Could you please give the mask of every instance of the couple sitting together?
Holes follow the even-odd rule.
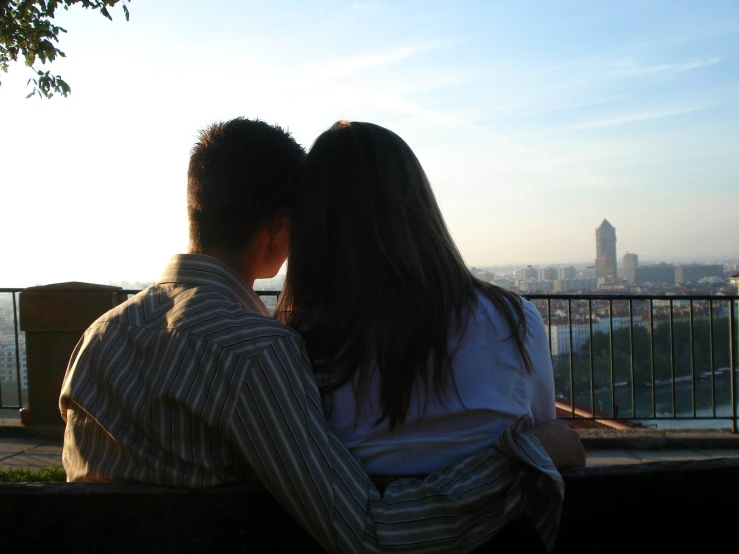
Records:
[[[100,317],[85,333],[72,355],[61,393],[60,408],[66,424],[63,459],[69,482],[123,481],[199,488],[257,478],[326,551],[339,552],[391,549],[473,551],[519,515],[530,519],[547,549],[552,547],[557,531],[564,491],[558,468],[583,465],[585,453],[576,433],[556,420],[552,365],[542,317],[530,303],[506,290],[478,280],[469,272],[449,233],[425,173],[409,146],[393,132],[373,124],[340,122],[318,137],[308,154],[281,128],[241,118],[206,128],[192,151],[188,174],[189,253],[174,256],[157,283]],[[288,259],[287,278],[273,319],[252,287],[256,279],[273,277]],[[399,479],[379,493],[377,483]]]

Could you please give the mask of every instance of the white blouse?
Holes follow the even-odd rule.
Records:
[[[429,394],[417,389],[412,396],[405,423],[390,433],[386,419],[375,427],[374,422],[379,414],[379,375],[375,375],[370,382],[370,395],[361,405],[361,412],[357,418],[357,403],[351,382],[334,392],[328,402],[328,420],[331,430],[363,465],[368,474],[394,476],[429,474],[490,445],[510,423],[524,415],[530,416],[534,425],[556,418],[552,362],[543,319],[534,305],[524,299],[523,305],[528,331],[525,347],[532,363],[532,372],[527,371],[505,318],[485,296],[478,292],[478,306],[471,315],[462,340],[450,342],[454,375],[458,396],[450,383],[442,402],[432,390]]]

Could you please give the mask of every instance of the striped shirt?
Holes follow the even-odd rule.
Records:
[[[423,479],[408,478],[393,482],[380,494],[360,464],[328,429],[312,370],[299,335],[269,317],[263,304],[236,272],[218,260],[204,255],[175,255],[158,282],[97,319],[85,333],[73,353],[61,390],[60,409],[66,424],[63,462],[69,481],[125,481],[184,487],[206,487],[257,477],[295,519],[329,552],[377,552],[387,550],[468,552],[481,545],[508,522],[524,513],[529,514],[546,546],[551,549],[557,531],[564,491],[562,479],[534,436],[523,431],[524,421],[508,429],[490,448]]]

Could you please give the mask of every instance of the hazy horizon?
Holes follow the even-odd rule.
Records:
[[[130,3],[131,21],[126,24],[119,6],[112,10],[114,23],[77,7],[60,11],[55,23],[69,30],[59,44],[68,56],[45,68],[63,76],[73,88],[69,99],[25,100],[30,72],[20,62],[11,66],[0,87],[3,129],[0,137],[2,198],[5,209],[0,221],[5,261],[0,287],[76,280],[94,282],[155,280],[171,255],[186,249],[185,179],[189,151],[199,129],[214,121],[244,115],[287,126],[305,147],[337,119],[369,121],[391,128],[409,143],[426,169],[448,225],[468,265],[475,267],[585,263],[595,259],[595,229],[605,217],[617,228],[619,265],[626,251],[638,254],[641,261],[738,260],[739,216],[739,3],[728,0],[708,3],[670,1],[602,3],[584,1],[458,2],[445,1],[287,2],[278,5],[230,0],[211,2],[162,0]]]
[[[579,269],[586,268],[594,270],[594,260],[571,260],[547,263],[530,262],[517,264],[513,263],[469,265],[480,270],[522,269],[529,265],[536,267],[559,267],[574,266]],[[739,263],[739,256],[731,258],[707,260],[675,259],[643,260],[639,259],[640,266],[664,263],[678,265],[725,263]],[[119,277],[102,279],[94,282],[98,284],[120,286],[128,285],[133,287],[137,284],[146,285],[156,283],[160,273],[155,273],[145,278],[123,278]],[[255,288],[263,290],[269,289],[270,281],[278,281],[284,279],[285,273],[284,266],[275,277],[270,279],[260,279],[255,282]],[[46,282],[37,281],[32,283],[22,283],[21,287],[45,285],[55,283],[50,281]],[[15,285],[2,284],[0,286],[10,288]],[[619,257],[619,272],[622,264],[622,258]]]

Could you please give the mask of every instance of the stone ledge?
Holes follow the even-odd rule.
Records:
[[[49,484],[0,484],[0,538],[8,551],[31,551],[56,544],[74,544],[75,552],[183,553],[188,552],[317,552],[321,551],[260,485],[251,483],[197,490],[130,484]],[[604,553],[714,551],[735,541],[735,502],[739,495],[739,459],[645,463],[632,466],[591,467],[564,471],[566,497],[556,552]],[[504,533],[477,551],[495,553],[537,552],[530,528],[514,526],[512,532]]]
[[[586,449],[647,449],[651,450],[672,449],[739,449],[739,433],[733,433],[729,430],[673,430],[665,431],[650,429],[632,429],[630,430],[578,430]],[[64,425],[33,425],[23,426],[18,419],[0,419],[0,438],[33,438],[61,442],[64,434]]]
[[[739,449],[739,433],[733,433],[729,430],[657,430],[633,429],[628,431],[612,430],[579,430],[582,441],[586,449],[655,449]]]
[[[5,419],[0,421],[0,438],[29,438],[60,442],[63,441],[65,427],[63,423],[56,425],[33,425],[23,426],[19,420],[11,420]]]

